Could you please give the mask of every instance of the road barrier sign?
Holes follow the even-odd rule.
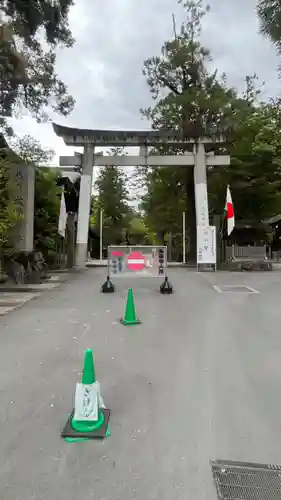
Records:
[[[165,278],[160,287],[160,294],[172,293],[173,289],[171,285],[168,281],[167,270],[167,246],[143,246],[137,245],[135,246],[108,246],[108,266],[107,279],[101,288],[102,293],[114,292],[115,288],[110,278],[128,278],[132,277],[149,278]]]
[[[108,275],[110,278],[114,277],[149,277],[160,278],[167,275],[167,246],[108,246]]]

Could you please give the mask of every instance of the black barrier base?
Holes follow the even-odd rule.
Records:
[[[172,294],[173,292],[173,288],[169,281],[168,282],[168,277],[165,277],[164,281],[160,286],[160,293],[163,294]]]
[[[71,413],[61,433],[61,437],[66,438],[70,438],[74,439],[81,438],[85,438],[92,439],[99,438],[101,439],[106,437],[107,430],[109,422],[110,414],[110,410],[103,408],[101,410],[104,416],[104,422],[102,426],[95,430],[90,432],[79,432],[73,429],[72,424],[72,420],[74,416],[74,409]]]
[[[101,287],[101,292],[104,293],[114,293],[115,289],[115,288],[108,275],[107,278],[105,282]]]

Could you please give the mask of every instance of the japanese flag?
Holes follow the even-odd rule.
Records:
[[[228,236],[231,234],[235,226],[235,222],[234,209],[231,194],[229,187],[228,185],[227,188],[227,192],[225,209],[227,221],[227,230]]]

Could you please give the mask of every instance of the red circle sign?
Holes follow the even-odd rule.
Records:
[[[133,251],[128,257],[128,262],[127,266],[129,270],[135,271],[139,271],[145,268],[145,259],[144,255],[137,251]]]

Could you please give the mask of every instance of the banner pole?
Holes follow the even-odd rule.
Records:
[[[183,262],[185,265],[186,261],[186,220],[185,216],[186,216],[185,212],[183,212],[182,217],[182,229],[183,239],[182,243],[183,249]]]
[[[100,212],[100,261],[102,261],[103,247],[103,210],[101,207]]]

